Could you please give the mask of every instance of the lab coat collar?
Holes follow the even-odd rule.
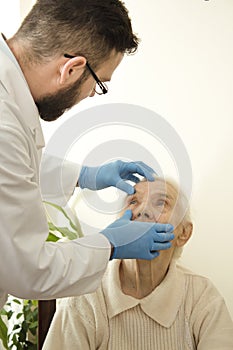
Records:
[[[20,110],[23,121],[29,129],[30,129],[38,149],[39,149],[45,146],[44,138],[41,126],[39,113],[30,91],[29,87],[17,60],[8,46],[3,36],[0,34],[0,83],[10,96],[13,98]]]
[[[121,291],[119,275],[119,271],[120,261],[114,261],[109,263],[109,267],[103,279],[103,288],[106,300],[108,316],[110,319],[117,315],[138,305],[140,305],[145,314],[146,314],[156,322],[167,328],[169,328],[175,320],[176,316],[184,298],[185,292],[185,278],[183,273],[177,268],[175,260],[171,262],[168,272],[161,284],[148,296],[142,299],[137,299],[130,296],[126,295]]]

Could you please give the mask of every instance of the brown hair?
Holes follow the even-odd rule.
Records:
[[[16,40],[20,45],[27,61],[32,62],[42,62],[45,60],[49,60],[53,57],[62,55],[66,53],[74,55],[81,55],[87,58],[91,65],[95,68],[107,59],[113,49],[117,52],[130,54],[135,52],[138,46],[139,40],[132,30],[131,21],[128,15],[128,11],[124,5],[120,0],[38,0],[21,25],[17,32],[11,40]]]

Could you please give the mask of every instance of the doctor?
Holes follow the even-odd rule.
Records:
[[[125,53],[130,54],[137,49],[138,39],[132,32],[131,24],[126,7],[118,0],[78,0],[74,1],[60,0],[38,0],[15,35],[9,41],[2,35],[0,41],[0,214],[1,219],[0,242],[0,308],[4,305],[8,293],[21,298],[36,299],[47,299],[82,294],[94,291],[99,285],[109,259],[141,258],[150,260],[158,255],[158,250],[167,249],[171,246],[170,240],[174,238],[172,225],[166,224],[133,222],[128,212],[100,233],[65,243],[46,242],[48,227],[41,196],[39,181],[39,172],[41,153],[44,143],[40,122],[40,118],[49,121],[57,119],[68,109],[88,96],[93,96],[98,88],[102,94],[108,92],[104,81],[110,81],[112,74],[121,61]],[[135,174],[140,174],[152,182],[154,179],[153,170],[141,162],[128,162],[116,161],[97,168],[83,167],[80,172],[76,167],[67,166],[64,170],[66,177],[63,186],[67,199],[72,194],[76,185],[94,190],[115,186],[128,193],[133,193],[133,189],[125,180],[137,181]],[[46,180],[48,188],[53,182],[53,176],[47,175]]]

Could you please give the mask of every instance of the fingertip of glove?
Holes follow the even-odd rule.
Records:
[[[132,217],[132,210],[131,209],[127,209],[124,213],[124,217],[125,216],[129,219],[133,218]]]
[[[160,255],[159,251],[151,251],[151,259],[149,260],[152,260]]]
[[[172,233],[171,232],[170,237],[171,239],[169,240],[173,240],[175,237],[176,236]]]
[[[134,187],[127,183],[122,180],[120,181],[116,184],[116,187],[129,195],[130,195],[134,194],[135,190],[134,191]]]
[[[156,176],[154,175],[149,175],[151,176],[147,176],[147,180],[150,182],[154,182],[156,180]]]
[[[158,176],[155,172],[153,173],[149,173],[147,176],[147,180],[151,182],[155,181],[157,176]]]
[[[130,188],[128,188],[128,195],[132,195],[136,192],[134,187],[130,186]]]
[[[167,232],[171,232],[174,231],[174,226],[170,224],[168,224],[167,227]]]

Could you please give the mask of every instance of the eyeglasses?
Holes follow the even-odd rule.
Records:
[[[105,83],[100,81],[100,80],[93,70],[87,60],[86,62],[86,66],[89,70],[89,71],[95,80],[97,85],[96,86],[94,90],[99,95],[106,94],[108,92],[108,88],[106,84]],[[64,57],[69,58],[75,58],[76,56],[71,55],[67,54],[64,54]]]

